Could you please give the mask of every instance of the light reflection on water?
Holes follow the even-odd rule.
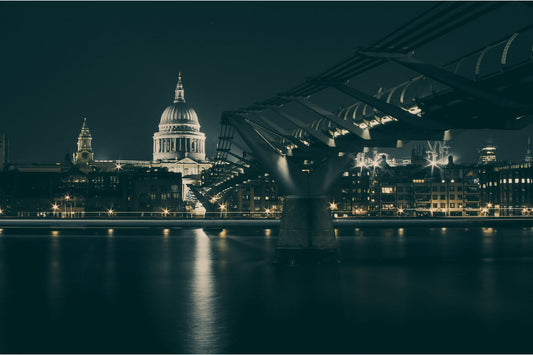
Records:
[[[61,307],[63,292],[63,280],[61,258],[61,245],[59,237],[58,239],[59,233],[56,231],[52,231],[53,238],[49,239],[49,244],[48,283],[47,281],[48,289],[48,296],[49,304],[52,309],[57,309]]]
[[[529,228],[413,228],[379,228],[337,229],[341,265],[303,265],[290,267],[272,264],[276,231],[261,229],[251,231],[230,229],[206,231],[200,229],[137,231],[114,229],[111,239],[107,229],[82,233],[51,231],[37,237],[31,232],[18,234],[6,229],[0,243],[0,352],[140,352],[203,353],[314,352],[532,352],[533,347],[527,335],[533,324],[530,296],[533,292],[533,230]]]
[[[221,330],[217,328],[217,320],[215,318],[219,312],[216,310],[215,280],[212,268],[211,242],[207,234],[201,229],[193,230],[195,242],[195,255],[192,273],[191,302],[191,336],[188,345],[188,352],[200,354],[213,353],[217,353],[221,345],[221,339],[217,338]]]

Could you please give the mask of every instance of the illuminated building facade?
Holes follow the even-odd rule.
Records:
[[[478,164],[491,164],[496,162],[496,146],[492,144],[488,144],[480,149],[480,154]]]
[[[351,215],[388,216],[448,216],[477,215],[479,211],[479,183],[475,168],[464,166],[456,166],[451,158],[447,165],[438,166],[420,165],[414,164],[406,166],[389,167],[384,161],[377,165],[357,167],[344,174],[343,181],[339,184],[340,188],[332,193],[331,200],[336,203],[338,208],[337,215],[347,217]],[[351,206],[345,201],[351,201]]]
[[[132,212],[149,212],[160,213],[166,209],[173,212],[183,211],[182,186],[181,175],[160,168],[150,169],[132,167],[111,172],[94,170],[89,172],[84,172],[76,166],[60,165],[53,169],[41,169],[38,165],[32,169],[28,166],[21,170],[16,169],[0,172],[0,203],[7,215],[23,215],[36,212],[51,216],[55,214],[65,216],[69,214],[91,216],[93,212],[98,213],[105,212],[110,210],[123,213]]]
[[[527,162],[507,164],[504,163],[485,167],[480,167],[479,172],[482,201],[481,202],[482,209],[485,209],[484,213],[490,215],[502,216],[523,215],[531,215],[533,206],[533,163]]]
[[[234,188],[224,197],[224,201],[219,201],[219,204],[224,203],[227,207],[229,212],[241,216],[257,217],[270,216],[279,216],[282,210],[283,202],[276,183],[267,173],[266,176],[239,184]]]

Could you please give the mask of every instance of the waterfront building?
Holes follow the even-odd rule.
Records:
[[[533,163],[527,162],[519,163],[503,163],[492,166],[484,166],[479,168],[481,195],[481,203],[485,214],[499,216],[530,215],[533,207]]]
[[[531,137],[528,137],[528,140],[524,162],[529,163],[533,163],[533,150],[531,144]]]
[[[102,171],[95,168],[91,171],[85,172],[76,165],[61,164],[46,166],[42,169],[38,166],[0,172],[0,204],[7,214],[23,215],[32,212],[36,212],[50,215],[57,214],[84,214],[88,212],[105,212],[111,210],[117,212],[151,212],[160,213],[165,210],[172,212],[180,212],[184,210],[181,174],[172,172],[162,168],[145,168],[131,166],[112,171]]]
[[[492,143],[486,145],[479,150],[480,155],[479,157],[478,164],[491,164],[496,162],[496,151],[497,147],[493,144]]]
[[[265,174],[257,179],[251,179],[236,185],[236,187],[229,190],[222,200],[218,201],[218,205],[224,204],[228,211],[238,216],[258,217],[275,216],[279,216],[282,210],[283,201],[277,185],[269,174]]]
[[[414,149],[413,156],[414,165],[390,167],[383,156],[376,164],[368,165],[361,165],[344,173],[336,187],[331,193],[331,198],[336,208],[336,216],[344,217],[360,215],[381,216],[444,216],[476,215],[480,213],[479,181],[476,171],[472,166],[456,166],[450,157],[447,165],[434,165],[418,156],[424,152]]]

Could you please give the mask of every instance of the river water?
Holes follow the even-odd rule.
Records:
[[[0,352],[105,353],[240,353],[477,352],[533,352],[533,228],[507,228],[369,228],[338,231],[341,264],[285,266],[272,263],[276,236],[275,230],[129,229],[49,230],[0,229]]]

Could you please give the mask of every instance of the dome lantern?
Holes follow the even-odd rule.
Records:
[[[181,71],[178,77],[178,82],[175,91],[175,96],[174,103],[183,102],[185,102],[184,95],[184,91],[182,83]]]

